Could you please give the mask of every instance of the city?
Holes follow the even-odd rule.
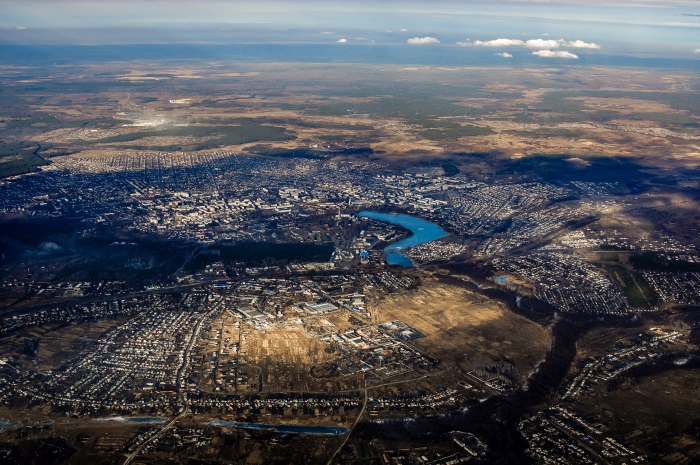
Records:
[[[202,2],[159,5],[151,1],[36,2],[4,2],[0,23],[0,462],[15,465],[248,465],[692,464],[700,457],[700,83],[696,31],[700,10],[689,3],[532,2],[379,4]]]

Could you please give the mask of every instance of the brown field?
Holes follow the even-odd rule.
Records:
[[[248,361],[256,364],[307,365],[322,363],[331,359],[324,351],[326,345],[311,336],[299,327],[290,327],[282,329],[272,329],[264,331],[251,331],[246,338],[243,349],[247,352],[246,356]]]
[[[327,65],[288,63],[225,63],[211,62],[201,66],[156,65],[113,74],[110,81],[148,81],[153,86],[142,94],[159,100],[142,102],[139,94],[109,90],[99,94],[99,101],[86,94],[76,93],[31,106],[34,111],[65,117],[90,119],[123,115],[144,115],[161,114],[174,121],[200,124],[204,120],[235,117],[268,118],[296,133],[297,140],[273,143],[274,147],[292,148],[322,142],[327,135],[353,138],[357,131],[299,125],[298,121],[319,124],[361,124],[373,127],[371,141],[361,138],[376,151],[373,158],[389,162],[416,163],[427,158],[448,159],[453,152],[497,152],[506,157],[524,157],[540,153],[600,154],[632,157],[650,166],[697,166],[700,161],[700,141],[597,127],[574,127],[569,135],[560,133],[556,117],[575,114],[577,123],[591,124],[587,114],[610,113],[609,124],[641,128],[667,127],[673,131],[698,135],[697,127],[676,125],[672,121],[691,117],[689,112],[676,109],[665,101],[645,100],[624,96],[614,97],[572,96],[564,99],[562,108],[552,113],[554,119],[536,117],[529,128],[511,118],[513,114],[538,108],[553,88],[570,90],[617,89],[644,92],[688,92],[695,82],[694,74],[677,71],[592,67],[585,70],[549,68],[514,69],[494,75],[494,68],[413,66]],[[338,103],[361,104],[383,98],[402,97],[386,86],[391,81],[408,85],[429,82],[447,87],[472,86],[495,92],[520,93],[506,99],[457,93],[438,97],[442,101],[484,109],[492,113],[482,116],[435,116],[436,120],[492,127],[495,135],[428,140],[421,136],[420,125],[406,124],[406,120],[398,116],[367,114],[317,114],[315,107]],[[115,145],[75,146],[72,140],[61,138],[79,129],[53,127],[42,130],[36,125],[37,132],[32,138],[39,141],[56,136],[77,157],[110,156],[120,151]],[[197,87],[202,80],[227,90],[214,100],[226,104],[235,103],[233,110],[201,104],[211,96],[203,96]],[[157,146],[194,143],[194,139],[153,137],[140,140],[139,144]],[[363,82],[368,92],[326,94],[327,90],[341,88],[350,82]],[[112,69],[112,65],[91,65],[81,77],[88,79]],[[644,120],[643,114],[670,115],[668,122]],[[136,128],[89,126],[103,131],[132,132]],[[173,94],[170,83],[175,81],[183,87]],[[170,104],[169,99],[188,99],[190,103]],[[279,92],[281,82],[293,82],[283,93]],[[567,104],[585,111],[571,114]],[[256,82],[257,93],[250,93],[251,82]],[[224,148],[236,151],[246,147],[242,145]],[[524,82],[539,82],[536,87]],[[49,73],[50,79],[62,79]]]
[[[189,447],[183,451],[164,450],[150,451],[137,457],[132,463],[145,464],[179,463],[178,459],[184,455],[191,459],[196,458],[206,462],[259,464],[276,463],[288,463],[291,457],[295,458],[294,463],[322,463],[339,444],[340,439],[334,436],[296,435],[286,441],[278,443],[270,442],[270,434],[231,428],[205,427],[202,418],[185,418],[177,421],[176,428],[204,428],[204,437],[211,440],[206,447]],[[47,419],[29,414],[20,418],[28,420],[27,427],[15,427],[2,431],[1,447],[10,444],[25,444],[30,441],[43,446],[47,438],[64,438],[75,452],[61,463],[69,465],[117,465],[124,462],[126,449],[137,436],[142,436],[149,427],[115,422],[99,422],[89,418],[58,418],[51,426],[38,426],[34,423]],[[304,425],[327,424],[337,425],[341,422],[304,417]],[[0,409],[0,413],[5,419],[16,420],[17,412],[5,412]],[[285,424],[294,424],[299,421],[286,419]],[[274,423],[278,418],[269,416],[269,423]],[[24,457],[33,455],[30,450]]]
[[[584,397],[577,404],[577,408],[595,417],[601,422],[607,425],[618,435],[635,448],[649,455],[652,463],[696,463],[700,457],[700,390],[700,370],[691,369],[666,372],[642,380],[640,384],[635,385],[627,384],[612,392],[603,391],[594,397]]]
[[[24,329],[13,333],[0,340],[0,358],[6,358],[13,357],[23,367],[41,370],[45,370],[58,368],[69,358],[80,352],[93,347],[100,336],[110,328],[116,325],[118,321],[105,319],[94,323],[90,322],[72,323],[64,325],[53,324]],[[29,341],[38,341],[38,351],[36,356],[25,350]],[[36,360],[36,366],[30,360]]]
[[[300,325],[280,325],[256,330],[251,323],[240,323],[240,328],[235,326],[236,318],[226,312],[212,324],[212,328],[206,339],[202,341],[198,352],[206,355],[202,367],[200,388],[206,391],[215,390],[217,386],[221,391],[230,392],[236,391],[233,381],[233,367],[238,360],[238,373],[246,378],[246,382],[239,383],[237,392],[327,391],[343,391],[356,389],[359,385],[358,376],[353,375],[344,377],[316,378],[310,375],[311,366],[324,364],[338,358],[337,354],[327,352],[327,345],[319,340],[317,336],[310,334]],[[216,365],[219,370],[221,383],[214,385],[213,380],[206,374]],[[233,343],[240,341],[240,348],[237,354],[227,342]],[[214,363],[213,356],[218,353],[218,361]]]
[[[689,112],[675,108],[667,102],[623,95],[606,97],[575,95],[577,90],[618,89],[641,92],[689,92],[697,82],[694,74],[678,71],[592,67],[584,70],[575,69],[543,68],[499,70],[494,81],[494,69],[469,67],[416,67],[357,65],[329,65],[286,63],[227,63],[211,62],[199,66],[160,64],[103,74],[116,69],[110,64],[90,65],[81,78],[115,82],[142,81],[150,83],[143,94],[106,89],[96,101],[91,95],[78,93],[49,98],[40,104],[32,104],[32,112],[90,120],[128,115],[134,118],[157,114],[173,121],[190,124],[212,124],[216,118],[261,118],[294,132],[297,140],[272,143],[273,147],[291,148],[321,143],[328,136],[352,139],[360,134],[357,145],[370,146],[375,150],[374,159],[394,163],[407,163],[450,158],[454,152],[499,152],[501,156],[515,158],[541,153],[562,153],[632,157],[647,165],[666,168],[679,166],[696,167],[700,162],[700,141],[657,134],[644,134],[612,127],[623,126],[637,130],[660,127],[688,135],[700,135],[697,125],[682,125],[677,122],[699,120]],[[324,114],[316,112],[316,108],[334,104],[365,105],[383,98],[402,98],[386,84],[393,82],[398,86],[423,85],[427,82],[440,86],[474,88],[495,92],[520,93],[507,98],[456,92],[436,97],[443,102],[484,109],[488,114],[468,116],[430,115],[429,120],[491,127],[497,133],[487,136],[447,137],[443,140],[428,140],[421,135],[421,125],[391,114]],[[40,141],[56,137],[60,146],[80,157],[97,157],[136,153],[118,149],[116,144],[75,145],[74,140],[64,138],[78,128],[40,127],[38,122],[27,139]],[[574,93],[560,102],[561,106],[543,116],[531,112],[545,104],[553,89]],[[197,145],[194,139],[150,137],[137,143],[144,146]],[[370,126],[371,138],[361,131],[318,127],[329,124],[360,124]],[[200,93],[201,81],[225,91],[215,98]],[[88,130],[131,132],[141,129],[90,125]],[[357,95],[336,91],[358,81],[363,83]],[[593,127],[597,122],[588,115],[603,114],[605,127]],[[559,123],[565,121],[589,125],[568,129]],[[240,151],[250,144],[222,147],[227,150]],[[513,115],[530,112],[527,120],[513,120]],[[203,101],[214,99],[224,106],[201,105]],[[169,99],[189,99],[189,103],[171,104]],[[61,81],[60,76],[49,73],[50,79]],[[176,81],[179,91],[173,92],[172,83]],[[420,90],[409,98],[421,97]],[[144,95],[158,100],[141,100]],[[258,90],[251,94],[251,84]]]
[[[426,281],[419,289],[384,297],[377,305],[378,318],[380,322],[398,319],[422,332],[426,337],[412,341],[420,348],[449,364],[468,371],[479,365],[492,361],[511,360],[524,379],[543,358],[550,345],[550,334],[546,329],[520,316],[514,314],[495,302],[453,286]]]
[[[631,339],[634,339],[643,334],[654,335],[659,333],[656,331],[651,331],[651,328],[657,328],[661,330],[678,330],[678,328],[668,323],[655,322],[641,327],[634,327],[630,328],[620,327],[613,328],[609,327],[598,327],[586,333],[577,343],[577,354],[571,370],[574,370],[576,361],[592,357],[602,356],[614,350],[617,343],[625,344],[629,344]]]

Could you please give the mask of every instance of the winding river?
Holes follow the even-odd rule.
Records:
[[[411,260],[399,251],[406,248],[429,242],[447,236],[447,233],[441,228],[435,224],[417,217],[407,215],[392,213],[384,213],[371,210],[362,210],[357,216],[372,219],[399,226],[409,230],[413,233],[411,236],[390,245],[384,248],[386,255],[386,260],[388,264],[409,267],[415,266]]]

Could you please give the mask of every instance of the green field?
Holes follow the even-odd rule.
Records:
[[[626,117],[630,119],[637,119],[647,121],[651,121],[672,126],[684,126],[689,127],[698,126],[698,119],[681,114],[671,113],[650,112],[646,113],[634,113]]]
[[[38,144],[24,143],[0,143],[0,178],[8,177],[26,173],[36,171],[37,167],[48,164],[46,160],[37,154],[39,149]]]
[[[366,98],[392,96],[415,100],[474,98],[486,98],[510,100],[523,97],[521,92],[512,92],[496,91],[480,87],[486,83],[472,83],[468,85],[453,85],[421,82],[396,82],[386,83],[376,81],[366,85],[351,83],[350,85],[341,87],[335,86],[320,90],[308,91],[311,93],[329,97]]]
[[[610,275],[616,279],[628,301],[630,306],[638,308],[648,308],[656,303],[656,297],[650,287],[639,273],[631,272],[626,268],[620,265],[606,265],[606,269]]]
[[[640,181],[649,180],[654,176],[641,171],[642,167],[631,160],[620,157],[614,157],[603,155],[579,154],[559,154],[539,153],[531,156],[515,160],[503,160],[499,171],[504,174],[519,174],[530,173],[535,174],[550,182],[561,182],[574,180],[604,182],[604,181],[613,182],[623,179]],[[586,160],[586,166],[568,161],[573,158]]]
[[[471,125],[456,125],[453,127],[442,127],[421,131],[418,133],[421,137],[432,140],[437,141],[452,139],[456,139],[461,137],[465,137],[485,135],[495,134],[490,128]]]
[[[445,176],[454,176],[460,173],[460,171],[455,165],[451,164],[447,163],[449,164],[443,164],[442,167],[445,173]]]
[[[322,106],[318,108],[318,114],[331,116],[354,114],[367,114],[392,118],[400,118],[412,123],[417,121],[418,125],[425,120],[449,116],[478,116],[488,112],[478,108],[457,105],[446,100],[437,99],[425,100],[413,100],[388,97],[384,97],[368,102],[340,102]]]
[[[328,153],[321,150],[315,150],[303,147],[291,149],[274,147],[266,144],[258,144],[246,148],[245,151],[258,155],[285,158],[297,158],[320,159],[335,155],[360,155],[373,153],[372,149],[368,147],[329,149]]]
[[[55,236],[63,236],[71,234],[80,224],[79,219],[69,218],[58,218],[54,219],[4,222],[0,223],[0,236],[6,236],[11,238],[28,246],[37,246],[43,242],[51,240]]]
[[[635,269],[641,269],[657,271],[680,272],[700,271],[700,264],[688,262],[683,260],[668,260],[661,257],[653,252],[643,252],[645,253],[633,255],[630,257],[630,261],[633,265]]]
[[[201,126],[193,125],[167,128],[157,130],[141,131],[104,138],[96,141],[83,141],[82,145],[127,142],[137,141],[145,137],[162,136],[180,137],[185,136],[190,136],[210,139],[196,145],[195,150],[200,150],[225,145],[236,145],[260,141],[282,141],[294,139],[294,135],[286,131],[284,127],[256,125],[234,126]]]
[[[243,242],[232,246],[223,246],[220,248],[221,252],[221,258],[228,260],[243,260],[258,261],[269,258],[280,260],[314,262],[329,261],[334,248],[333,244],[322,244],[324,245],[301,243],[278,243],[256,242]]]
[[[185,269],[190,272],[203,269],[207,264],[217,261],[242,261],[250,263],[260,263],[267,260],[294,262],[324,262],[330,260],[334,248],[333,244],[291,243],[246,242],[242,242],[232,246],[219,246],[220,255],[201,254],[196,256],[186,264]]]

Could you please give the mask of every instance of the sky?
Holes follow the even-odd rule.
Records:
[[[0,0],[0,45],[38,45],[179,44],[333,44],[339,46],[362,45],[478,49],[492,51],[494,55],[506,59],[519,54],[574,60],[583,55],[600,54],[647,57],[666,57],[700,60],[700,0],[670,2],[638,1],[504,1],[490,2],[437,0],[433,1],[318,1],[260,0],[256,1],[100,0]]]

